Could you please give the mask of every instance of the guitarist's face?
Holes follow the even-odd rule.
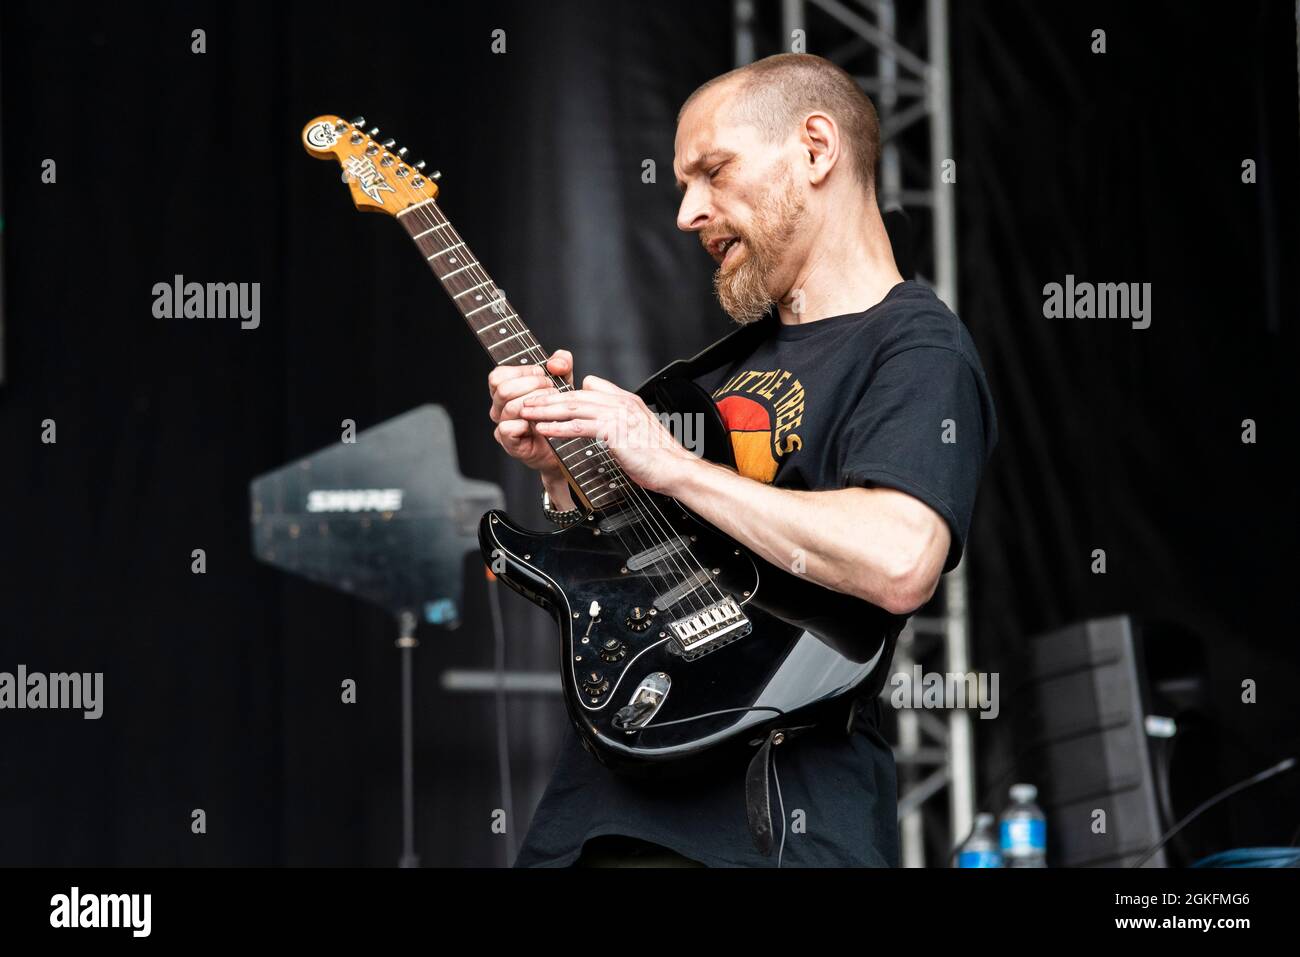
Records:
[[[807,205],[789,165],[788,144],[770,141],[752,124],[729,122],[728,97],[721,91],[710,91],[691,104],[679,121],[674,168],[679,187],[684,193],[678,216],[678,228],[697,233],[707,251],[719,265],[713,283],[722,308],[741,325],[760,319],[776,301],[784,299],[794,281],[806,238]]]

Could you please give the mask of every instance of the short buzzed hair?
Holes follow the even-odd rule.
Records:
[[[738,68],[704,83],[689,96],[678,113],[678,122],[692,102],[712,87],[734,81],[738,84],[739,97],[734,103],[737,119],[760,128],[770,141],[784,140],[811,112],[821,111],[832,117],[840,128],[845,148],[858,179],[868,191],[873,190],[880,146],[879,120],[871,101],[847,72],[827,59],[809,54],[784,53],[768,57]]]

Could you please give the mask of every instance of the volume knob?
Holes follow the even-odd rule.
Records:
[[[609,688],[609,681],[598,672],[592,671],[585,676],[582,681],[582,687],[584,692],[589,696],[595,698],[605,693]]]
[[[651,623],[650,612],[640,607],[634,607],[626,618],[626,624],[628,628],[636,632],[642,632],[649,628]]]
[[[600,658],[607,663],[614,663],[621,660],[626,656],[627,650],[627,645],[623,642],[616,638],[609,638],[602,643],[598,652]]]

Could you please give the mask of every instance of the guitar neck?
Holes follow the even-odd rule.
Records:
[[[527,365],[544,363],[547,356],[532,333],[522,321],[474,255],[434,202],[430,200],[401,213],[400,220],[449,296],[492,361],[498,365]]]
[[[573,388],[544,369],[548,355],[434,201],[428,200],[401,213],[399,219],[476,338],[496,366],[538,365],[560,390]],[[598,510],[610,508],[623,500],[621,473],[617,480],[605,470],[611,461],[599,443],[583,437],[564,441],[548,440],[587,507]]]

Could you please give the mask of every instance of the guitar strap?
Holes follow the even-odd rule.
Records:
[[[634,391],[648,403],[652,402],[658,383],[671,379],[694,379],[713,371],[728,363],[751,354],[760,342],[772,334],[778,321],[775,314],[770,314],[762,319],[733,331],[689,359],[676,360],[652,375]]]
[[[717,369],[725,363],[750,354],[763,339],[772,334],[778,320],[774,311],[770,311],[763,319],[737,329],[712,344],[690,359],[675,361],[654,374],[635,391],[644,401],[651,402],[655,383],[670,378],[695,378]],[[882,213],[882,220],[888,236],[896,266],[905,279],[912,279],[915,273],[912,252],[912,237],[910,219],[902,209],[892,209]]]
[[[747,820],[751,837],[757,850],[766,857],[771,855],[775,843],[770,794],[770,782],[773,748],[794,739],[805,732],[826,725],[810,724],[772,729],[751,759],[746,772],[744,790]],[[887,663],[891,661],[898,636],[902,629],[901,623],[884,641],[875,674],[848,702],[847,719],[842,732],[851,736],[856,717],[861,709],[878,705],[878,697],[886,681]],[[878,726],[879,712],[870,721]],[[783,815],[783,827],[787,826]]]
[[[745,780],[745,794],[746,812],[750,833],[756,848],[765,856],[770,856],[774,847],[775,840],[771,810],[770,789],[770,777],[773,748],[816,726],[803,725],[796,727],[771,730],[748,765]]]

